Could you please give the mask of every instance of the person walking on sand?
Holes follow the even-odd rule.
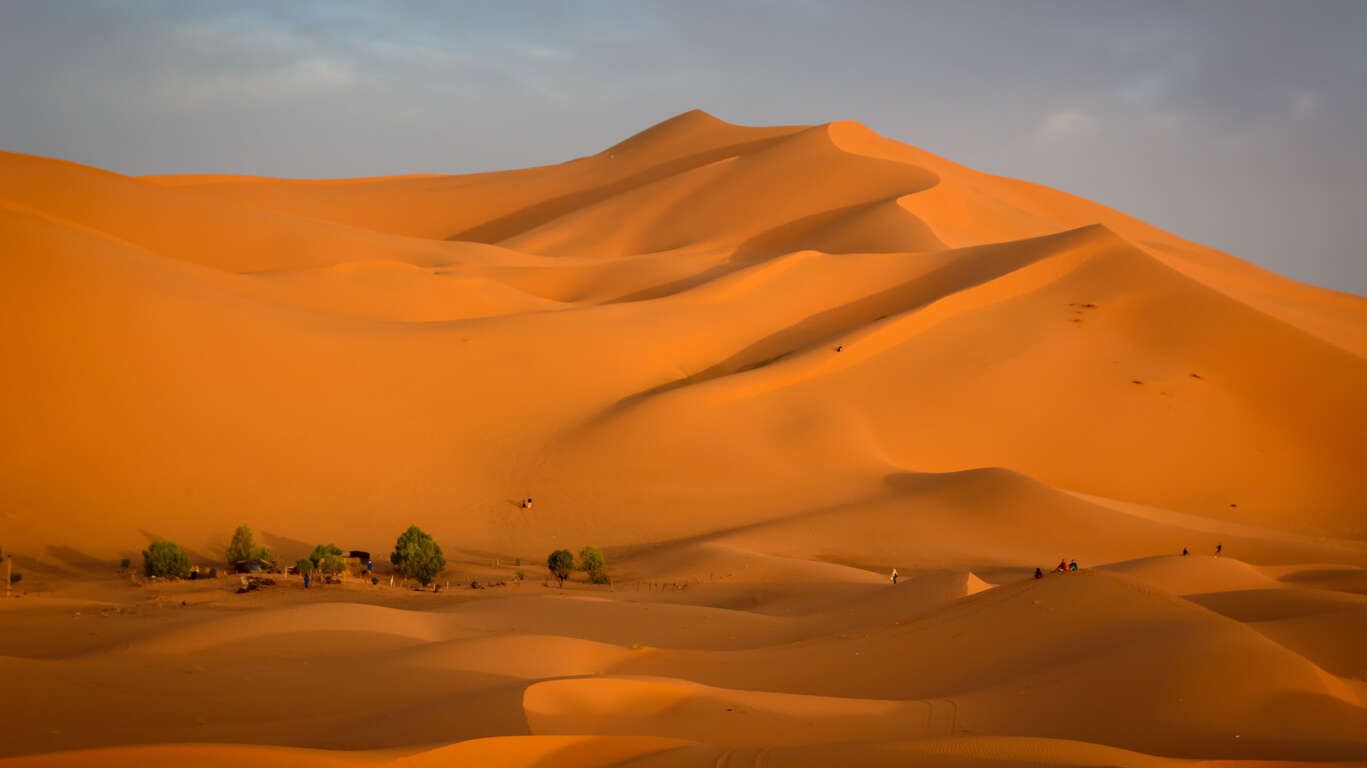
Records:
[[[892,585],[896,585],[898,578],[898,573],[895,567],[892,571],[890,578]]]
[[[1078,568],[1076,560],[1072,560],[1069,564],[1069,570],[1073,572],[1077,572]]]
[[[1187,548],[1185,546],[1182,551],[1182,556],[1188,556],[1189,552]]]
[[[1218,543],[1216,547],[1215,555],[1220,556],[1222,552],[1222,547],[1223,547],[1222,543]]]
[[[524,509],[531,509],[533,502],[531,498],[525,498],[521,503],[521,507]]]
[[[1067,572],[1067,563],[1066,559],[1061,559],[1059,565],[1054,569],[1058,572]]]
[[[1042,578],[1043,574],[1042,575],[1042,570],[1037,566],[1034,573],[1034,578],[1038,580]]]

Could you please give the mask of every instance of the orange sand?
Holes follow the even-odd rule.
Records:
[[[441,765],[1196,765],[1198,760],[1367,760],[1367,299],[1299,284],[1066,193],[970,170],[850,123],[751,129],[693,110],[588,158],[505,173],[309,181],[227,176],[127,177],[58,160],[0,153],[0,435],[0,545],[25,575],[17,598],[0,604],[0,765]],[[259,594],[232,595],[236,580],[134,586],[114,565],[159,538],[177,540],[202,564],[219,564],[232,528],[245,521],[288,563],[324,540],[373,551],[383,579],[305,591],[295,577]],[[414,521],[434,534],[452,561],[438,595],[388,586],[388,543]],[[607,550],[614,585],[543,587],[545,553],[592,543]],[[1063,556],[1080,560],[1084,573],[1029,578]],[[455,587],[473,578],[514,583],[482,591]]]

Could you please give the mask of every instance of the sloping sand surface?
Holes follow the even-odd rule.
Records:
[[[1280,585],[1255,567],[1232,558],[1203,556],[1189,557],[1168,555],[1110,564],[1102,567],[1103,570],[1123,575],[1159,589],[1181,595],[1274,588]]]
[[[1169,765],[1206,760],[1367,760],[1367,299],[1299,284],[1063,191],[977,172],[847,121],[812,126],[738,127],[694,109],[586,158],[509,172],[317,180],[189,174],[135,178],[55,159],[0,152],[0,546],[23,578],[0,608],[0,765],[234,764],[349,765]],[[241,577],[146,583],[135,572],[150,541],[175,540],[198,566],[222,568],[231,531],[245,522],[287,564],[326,541],[373,554],[375,576],[305,586],[297,575],[240,594]],[[412,523],[434,534],[449,562],[428,590],[390,573],[391,542]],[[606,551],[608,584],[551,578],[546,553],[588,545]]]
[[[931,703],[851,699],[719,689],[665,678],[596,678],[546,681],[527,688],[523,702],[533,733],[616,733],[663,736],[699,741],[730,748],[758,745],[810,744],[831,741],[879,741],[924,734],[917,731],[930,729],[935,718]]]

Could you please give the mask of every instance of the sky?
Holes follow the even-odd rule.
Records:
[[[0,0],[0,150],[58,157],[124,173],[213,172],[312,178],[419,173],[463,173],[552,163],[594,153],[657,122],[694,107],[746,125],[806,124],[848,119],[976,169],[1044,184],[1099,202],[1298,280],[1367,296],[1367,251],[1356,228],[1367,211],[1367,0],[1034,1],[818,2],[814,0],[657,2],[261,2]]]

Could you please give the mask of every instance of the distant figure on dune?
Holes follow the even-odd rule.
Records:
[[[841,352],[843,349],[843,345],[838,345],[835,349],[836,352]]]
[[[892,571],[890,578],[892,584],[895,585],[898,579],[898,573],[895,567]]]
[[[1059,565],[1054,569],[1058,572],[1067,572],[1067,568],[1068,568],[1066,559],[1061,559]]]
[[[1034,573],[1034,579],[1041,579],[1043,575],[1042,570],[1037,566]]]
[[[1188,556],[1189,552],[1187,548],[1185,546],[1182,551],[1182,556]]]
[[[1222,552],[1222,549],[1223,545],[1221,544],[1217,544],[1215,554],[1216,556],[1220,556]]]
[[[531,509],[533,502],[531,498],[526,498],[520,503],[521,508],[526,509]]]
[[[1075,572],[1079,569],[1075,559],[1069,562],[1069,570]]]

